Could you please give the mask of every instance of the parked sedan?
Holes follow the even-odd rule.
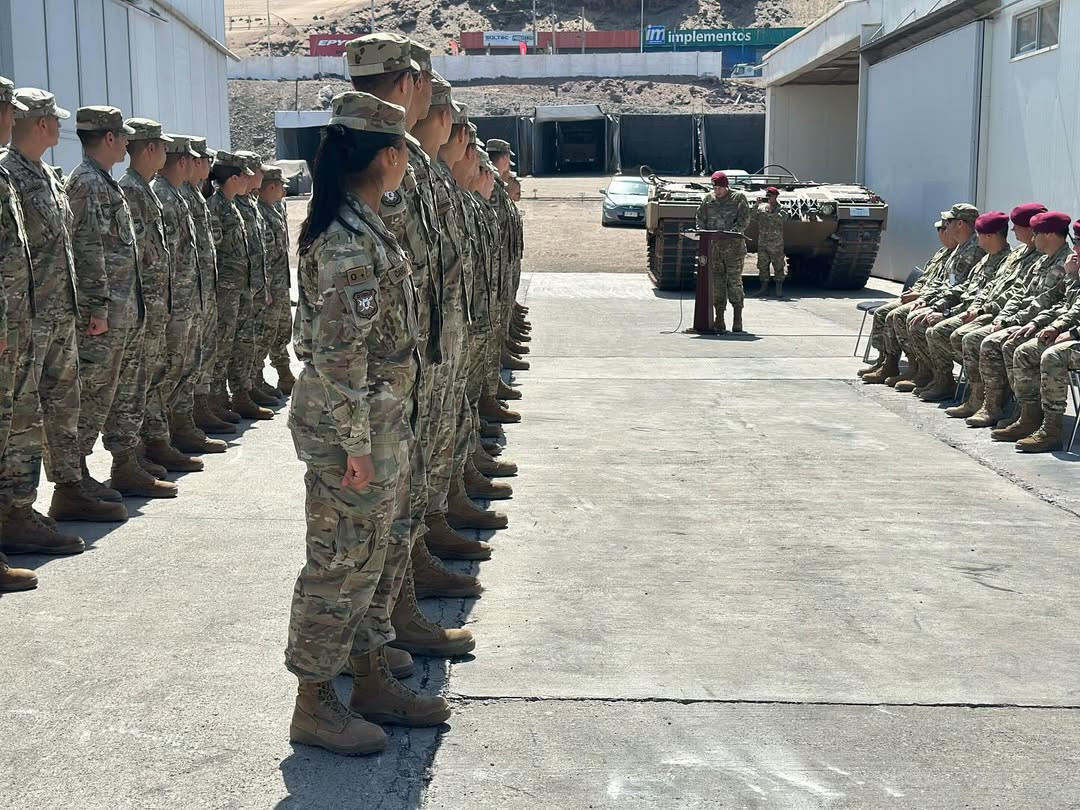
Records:
[[[648,187],[646,182],[637,177],[613,177],[607,188],[599,191],[603,195],[602,216],[602,226],[621,224],[644,226],[645,221],[645,211],[648,195]]]

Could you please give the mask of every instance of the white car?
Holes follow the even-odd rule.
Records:
[[[648,198],[648,184],[639,177],[627,176],[617,176],[612,178],[606,189],[600,189],[603,199],[601,224],[605,227],[618,224],[645,226],[645,209]]]

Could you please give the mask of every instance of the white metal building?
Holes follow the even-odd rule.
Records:
[[[120,108],[126,116],[148,117],[161,121],[167,131],[206,136],[213,147],[229,147],[229,124],[227,94],[227,60],[231,55],[225,46],[224,0],[0,0],[0,73],[14,81],[17,87],[36,86],[54,92],[60,105],[73,111],[82,105],[109,104]],[[46,160],[70,170],[82,159],[73,118],[64,122],[60,144]]]
[[[1080,218],[1080,105],[1075,103],[1080,85],[1080,0],[849,0],[767,56],[765,71],[767,90],[766,157],[804,177],[828,181],[857,179],[881,194],[891,204],[889,225],[875,273],[899,280],[924,261],[937,244],[931,225],[940,211],[955,202],[971,201],[984,210],[1008,210],[1017,203],[1036,200]]]

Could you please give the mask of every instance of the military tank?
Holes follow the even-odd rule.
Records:
[[[730,172],[730,186],[745,193],[752,206],[764,201],[766,188],[773,185],[780,190],[779,205],[786,213],[784,235],[789,279],[830,289],[847,290],[863,288],[871,274],[887,220],[888,206],[878,195],[863,186],[802,181],[783,167],[770,165],[755,173]],[[663,179],[642,166],[641,177],[650,185],[645,217],[647,231],[648,271],[655,286],[663,291],[693,288],[697,266],[697,242],[682,237],[683,232],[694,229],[697,208],[712,188],[708,183]],[[752,221],[746,232],[748,252],[756,251],[757,227]]]

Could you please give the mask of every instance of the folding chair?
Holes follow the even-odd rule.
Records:
[[[1075,442],[1080,425],[1080,372],[1076,371],[1069,371],[1070,389],[1070,393],[1073,406],[1074,416],[1074,426],[1071,435],[1065,448],[1065,452],[1070,453]]]
[[[853,356],[858,356],[862,337],[864,332],[866,319],[871,316],[882,306],[887,305],[888,301],[865,301],[857,304],[857,309],[863,312],[863,316],[854,350],[853,351]],[[868,362],[871,345],[868,334],[868,341],[863,356],[864,362]]]
[[[958,364],[961,370],[957,376],[957,382],[954,394],[954,403],[961,403],[967,395],[968,382],[966,376],[965,368],[962,364]]]

